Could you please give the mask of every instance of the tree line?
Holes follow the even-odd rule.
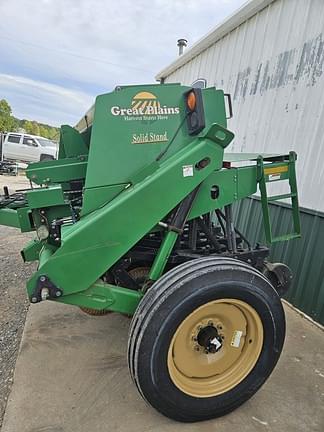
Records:
[[[34,135],[40,136],[57,141],[59,140],[59,128],[55,127],[35,121],[32,121],[24,119],[19,119],[13,116],[11,107],[6,99],[0,99],[0,132],[24,132]]]

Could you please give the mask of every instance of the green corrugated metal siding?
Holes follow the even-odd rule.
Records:
[[[273,245],[271,249],[271,260],[274,262],[278,261],[286,263],[292,269],[294,276],[292,285],[286,297],[289,302],[318,322],[324,324],[324,214],[301,209],[301,216],[302,238]],[[261,204],[257,198],[249,198],[238,203],[234,206],[234,214],[237,227],[245,234],[252,244],[259,243],[265,243],[263,228]],[[292,216],[290,207],[287,205],[269,204],[273,231],[275,235],[292,231]]]

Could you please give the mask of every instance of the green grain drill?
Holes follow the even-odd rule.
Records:
[[[295,171],[296,154],[223,154],[235,136],[227,127],[224,92],[213,88],[199,89],[173,84],[117,87],[113,92],[98,96],[94,105],[75,127],[62,125],[58,160],[30,164],[25,173],[32,188],[11,195],[6,187],[0,199],[0,224],[20,228],[22,232],[35,231],[37,237],[22,250],[24,261],[38,261],[38,269],[27,283],[28,298],[35,304],[47,300],[79,306],[85,312],[99,316],[113,311],[133,316],[129,333],[128,362],[131,376],[143,398],[164,415],[179,421],[199,421],[228,413],[252,396],[270,375],[281,353],[285,335],[285,319],[280,297],[288,289],[292,276],[287,265],[267,261],[270,243],[300,237],[299,213]],[[267,246],[252,246],[244,235],[233,225],[232,204],[256,193],[258,188],[260,193]],[[291,199],[293,232],[275,238],[271,230],[268,201]],[[267,197],[267,182],[289,181],[290,193]]]

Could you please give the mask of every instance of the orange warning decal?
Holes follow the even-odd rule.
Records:
[[[279,173],[288,172],[288,165],[284,165],[284,166],[271,167],[267,168],[264,169],[264,172],[266,175],[275,174]]]

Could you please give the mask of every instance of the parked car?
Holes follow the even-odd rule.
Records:
[[[36,162],[40,161],[53,160],[57,158],[58,148],[56,143],[48,139],[38,136],[27,134],[10,132],[4,135],[3,144],[3,155],[4,159],[25,162]]]

